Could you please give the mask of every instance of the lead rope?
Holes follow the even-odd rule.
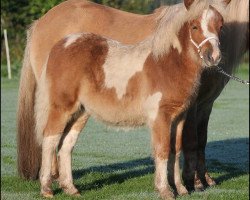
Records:
[[[249,85],[249,81],[245,80],[243,80],[235,76],[229,74],[224,71],[221,67],[217,66],[215,67],[217,67],[217,71],[222,74],[228,77],[233,80],[234,80],[243,84]]]

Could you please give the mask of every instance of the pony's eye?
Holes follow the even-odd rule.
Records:
[[[193,26],[192,28],[193,30],[197,30],[199,28],[197,26]]]

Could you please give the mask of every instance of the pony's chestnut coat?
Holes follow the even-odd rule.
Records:
[[[174,174],[177,191],[180,195],[187,194],[187,190],[181,183],[179,171],[179,159],[182,130],[188,106],[196,96],[196,92],[202,70],[202,61],[207,62],[208,55],[201,60],[200,55],[190,39],[191,35],[191,30],[195,23],[201,24],[204,13],[214,13],[206,20],[213,21],[215,25],[222,26],[222,15],[208,3],[207,1],[193,3],[187,10],[183,6],[170,22],[166,16],[162,16],[154,34],[150,37],[135,45],[125,45],[115,41],[95,34],[83,33],[72,34],[61,40],[53,47],[49,55],[47,63],[38,82],[35,105],[37,138],[42,145],[43,153],[40,179],[41,183],[41,194],[45,197],[53,196],[51,185],[52,166],[47,164],[52,162],[54,152],[61,139],[56,140],[57,136],[63,136],[65,129],[74,115],[75,122],[63,139],[63,142],[59,149],[59,183],[66,193],[73,195],[79,193],[73,184],[71,169],[71,158],[70,153],[77,140],[79,133],[74,127],[80,118],[84,116],[83,124],[85,124],[89,114],[110,125],[121,127],[133,127],[148,124],[152,135],[152,146],[156,167],[155,186],[162,198],[170,198],[174,196],[169,189],[166,172],[170,151],[171,130],[176,126],[176,130],[172,130],[176,136],[176,161]],[[201,47],[203,56],[219,50],[218,45],[215,47],[209,44],[205,44]],[[205,34],[196,34],[192,39],[199,43],[207,39]],[[218,39],[219,30],[215,28],[213,32]],[[213,66],[213,63],[205,66]],[[159,43],[160,37],[163,42]],[[46,158],[45,153],[50,156]],[[223,10],[223,6],[218,8]],[[80,116],[76,116],[77,111]],[[178,78],[181,74],[182,79]]]

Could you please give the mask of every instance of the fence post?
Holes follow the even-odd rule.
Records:
[[[4,34],[5,42],[6,52],[7,64],[8,74],[8,78],[11,79],[12,78],[11,73],[10,59],[9,52],[8,40],[7,35],[7,31],[8,30],[4,29]]]

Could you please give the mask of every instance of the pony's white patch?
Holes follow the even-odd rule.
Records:
[[[155,185],[158,190],[161,190],[166,188],[167,186],[167,164],[168,160],[166,159],[162,159],[156,158],[155,161],[156,172],[155,177],[156,175],[155,180]]]
[[[71,165],[71,153],[78,138],[80,131],[74,130],[70,130],[70,131],[66,136],[63,141],[63,143],[58,154],[60,158],[60,165],[59,163],[60,169],[60,184],[64,185],[62,186],[72,187],[73,181]]]
[[[213,37],[214,37],[219,41],[218,37],[217,35],[213,33],[208,30],[208,24],[212,17],[214,17],[215,14],[213,10],[209,9],[208,9],[204,11],[202,15],[201,26],[203,33],[203,34],[206,38]],[[212,39],[212,40],[207,41],[210,42],[213,48],[213,51],[218,51],[218,43],[217,41]]]
[[[62,152],[71,152],[71,151],[75,144],[78,138],[80,131],[74,130],[70,130],[70,131],[66,136],[63,141],[63,144],[60,150],[59,155]]]
[[[77,39],[81,37],[83,34],[81,33],[77,33],[75,34],[71,34],[67,36],[66,41],[64,45],[65,49],[66,48],[72,44],[77,41]]]
[[[126,92],[127,85],[131,77],[132,77],[138,72],[142,71],[145,61],[149,54],[151,49],[147,42],[141,43],[135,46],[123,45],[120,43],[112,40],[108,40],[109,50],[108,55],[105,62],[103,66],[105,77],[105,86],[108,88],[115,88],[116,92],[118,98],[121,99]]]
[[[176,37],[177,38],[173,40],[173,48],[177,49],[179,54],[182,52],[182,47],[178,38]]]
[[[42,145],[43,151],[45,151],[46,153],[47,150],[53,148],[51,147],[56,148],[62,135],[60,134],[56,134],[58,135],[48,136],[43,138]],[[52,153],[54,152],[53,150]]]
[[[160,92],[158,92],[148,97],[147,98],[143,106],[146,112],[147,117],[149,121],[150,122],[156,121],[155,120],[156,118],[158,113],[159,107],[159,103],[162,97],[162,93]]]
[[[46,185],[50,179],[51,177],[51,165],[54,151],[58,145],[61,136],[59,133],[58,135],[52,136],[44,137],[42,143],[42,163],[41,167],[40,176],[41,185]]]

